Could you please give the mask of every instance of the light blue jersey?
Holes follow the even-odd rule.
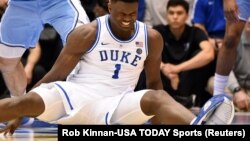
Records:
[[[239,19],[244,21],[248,21],[247,20],[250,16],[250,0],[237,0],[238,7],[239,11]]]
[[[35,46],[39,39],[40,34],[43,29],[44,24],[47,23],[53,26],[60,35],[63,42],[65,43],[67,39],[68,35],[75,27],[78,22],[85,23],[90,22],[79,0],[10,0],[7,8],[3,16],[1,27],[1,36],[0,41],[1,43],[11,47],[16,47],[31,48]]]

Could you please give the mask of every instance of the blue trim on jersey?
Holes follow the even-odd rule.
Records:
[[[105,21],[107,29],[113,39],[120,43],[128,43],[134,40],[136,37],[139,31],[139,24],[136,20],[135,29],[135,33],[134,34],[129,40],[123,41],[116,38],[111,31],[110,26],[108,20],[109,22],[109,15],[107,15]]]
[[[101,25],[100,19],[99,18],[95,19],[97,20],[97,29],[96,33],[97,31],[96,35],[96,39],[93,46],[86,52],[89,53],[97,46],[97,45],[100,39]]]
[[[148,55],[148,38],[147,25],[145,23],[144,27],[145,37],[145,45],[146,55]]]
[[[66,98],[71,110],[73,110],[74,109],[72,105],[68,95],[67,94],[67,93],[63,88],[62,86],[56,83],[55,83],[63,92]]]

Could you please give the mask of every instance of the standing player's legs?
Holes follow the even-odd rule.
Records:
[[[6,85],[10,92],[12,96],[19,96],[25,93],[25,92],[27,81],[26,75],[22,64],[20,61],[21,57],[16,58],[5,58],[2,53],[3,53],[3,50],[8,49],[8,51],[15,49],[15,51],[19,50],[15,48],[10,48],[1,44],[0,45],[0,52],[1,50],[0,57],[0,69]],[[20,56],[22,55],[25,50],[26,49],[20,48],[23,49],[20,53]],[[3,54],[6,55],[8,54]]]
[[[191,122],[195,117],[195,115],[190,111],[177,102],[170,96],[164,91],[160,90],[154,91],[148,91],[142,90],[144,91],[140,91],[130,94],[126,94],[122,100],[113,114],[110,123],[113,124],[142,124],[154,116],[154,121],[158,123],[154,123],[156,124],[190,124]]]
[[[249,0],[237,0],[239,14],[238,16],[240,20],[239,22],[230,21],[226,20],[226,31],[224,39],[224,43],[222,47],[219,52],[216,67],[216,72],[214,82],[214,90],[213,94],[215,95],[220,94],[225,94],[224,90],[226,86],[226,84],[228,80],[228,76],[233,67],[233,66],[235,62],[237,53],[236,49],[240,40],[241,34],[245,25],[245,21],[250,17],[250,4]]]
[[[220,94],[224,94],[225,92],[225,88],[228,80],[228,76],[233,67],[234,64],[236,59],[237,48],[241,35],[242,31],[244,27],[245,23],[241,21],[242,22],[235,23],[231,22],[227,22],[226,27],[226,33],[224,39],[224,43],[220,49],[218,56],[217,62],[216,71],[214,82],[214,95]]]
[[[3,16],[1,26],[0,50],[0,70],[3,75],[6,84],[12,96],[18,96],[24,94],[27,83],[27,79],[22,65],[20,60],[23,54],[27,48],[34,47],[37,42],[39,38],[40,33],[43,27],[41,22],[38,16],[35,11],[37,10],[35,2],[23,3],[19,1],[10,1],[8,6]]]

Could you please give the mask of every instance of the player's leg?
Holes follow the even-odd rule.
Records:
[[[195,117],[195,116],[190,110],[186,108],[182,105],[176,101],[168,94],[164,91],[160,90],[156,91],[150,91],[144,95],[141,100],[141,106],[143,111],[147,114],[151,114],[155,115],[153,119],[153,123],[158,124],[190,124],[191,122]]]
[[[24,94],[27,82],[27,80],[25,72],[22,64],[20,61],[20,57],[16,58],[4,58],[6,57],[1,55],[2,51],[6,49],[9,51],[15,48],[9,48],[2,44],[0,44],[0,51],[1,49],[0,58],[0,69],[6,85],[10,92],[12,96],[19,96],[23,94]],[[25,50],[25,48],[23,51],[19,52],[21,56]],[[17,51],[17,49],[14,50]]]
[[[142,90],[134,93],[131,93],[127,94],[121,99],[119,104],[113,114],[110,121],[110,124],[142,124],[144,123],[153,117],[153,115],[145,115],[141,108],[141,102],[140,102],[143,96],[148,90]]]
[[[43,103],[43,107],[44,109],[35,116],[38,119],[42,121],[49,122],[56,121],[66,115],[66,112],[62,97],[59,92],[54,83],[50,83],[46,84],[41,84],[40,86],[35,88],[36,89],[31,90],[31,93],[35,93],[35,94],[39,95],[39,96]]]
[[[227,22],[226,31],[226,33],[224,39],[224,43],[219,52],[217,61],[216,72],[214,80],[214,95],[221,94],[223,94],[228,80],[228,76],[233,67],[234,64],[236,59],[236,55],[237,51],[236,51],[241,35],[242,31],[244,27],[245,23],[241,21],[242,22],[235,23],[231,22]]]
[[[27,48],[34,47],[37,42],[39,38],[40,33],[43,27],[41,22],[37,14],[33,11],[31,7],[36,4],[34,2],[26,3],[30,5],[25,5],[16,1],[10,1],[8,6],[2,18],[1,28],[0,49],[0,70],[2,73],[6,84],[12,95],[16,96],[24,94],[27,82],[26,76],[22,64],[19,62],[22,55]]]
[[[4,122],[8,121],[25,116],[28,116],[35,117],[39,115],[44,111],[45,107],[43,101],[40,96],[32,92],[23,96],[8,98],[7,98],[0,100],[0,111],[2,111],[0,114],[0,122]]]
[[[250,8],[250,2],[247,0],[237,0],[239,14],[238,16],[240,20],[239,22],[231,21],[227,20],[226,23],[226,31],[222,47],[219,52],[216,67],[216,72],[214,80],[214,89],[213,94],[215,95],[219,94],[223,94],[228,80],[228,76],[233,67],[234,64],[236,59],[236,53],[237,53],[236,49],[240,40],[241,34],[245,25],[245,21],[250,17],[250,11],[249,6]],[[225,13],[225,15],[227,14],[229,13]]]
[[[0,100],[0,111],[5,111],[0,113],[0,122],[3,122],[18,118],[23,116],[36,117],[41,120],[47,122],[54,121],[64,116],[65,116],[66,112],[64,106],[62,98],[59,92],[55,87],[54,83],[50,83],[48,84],[43,84],[38,87],[37,87],[25,95],[17,97],[8,98]]]
[[[42,17],[44,20],[45,21],[52,25],[59,34],[64,44],[66,44],[65,43],[70,32],[76,27],[83,24],[89,23],[89,19],[79,0],[71,0],[67,1],[61,1],[56,5],[51,5],[48,10],[47,8]]]
[[[139,91],[134,93],[125,95],[123,99],[120,102],[111,119],[111,124],[142,124],[152,117],[157,118],[154,120],[159,122],[156,124],[190,124],[190,123],[195,117],[195,115],[190,111],[177,102],[170,96],[164,91],[160,90],[155,91],[151,90],[147,91],[143,90],[144,91]]]

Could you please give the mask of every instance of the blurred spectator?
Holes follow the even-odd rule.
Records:
[[[93,10],[95,6],[97,0],[80,0],[82,5],[85,10],[87,15],[88,15],[90,21],[92,21],[96,18]]]
[[[108,0],[96,0],[96,3],[94,7],[93,11],[95,15],[95,17],[103,16],[104,15],[108,13],[109,13],[107,5],[108,4]]]
[[[137,20],[142,21],[143,22],[145,15],[145,11],[146,7],[145,0],[138,0],[139,5],[138,9]]]
[[[207,89],[210,94],[207,94],[201,95],[201,104],[205,103],[212,95],[213,91],[213,77],[215,72],[216,62],[218,50],[222,45],[222,41],[224,37],[225,32],[225,28],[226,22],[224,17],[223,4],[222,0],[195,0],[194,8],[193,12],[192,23],[197,27],[201,29],[206,32],[206,33],[209,37],[209,42],[213,45],[215,53],[216,53],[216,59],[214,59],[212,63],[209,64],[209,68],[208,74],[210,77],[208,84]]]
[[[166,8],[167,2],[170,0],[145,0],[145,14],[143,22],[147,24],[147,25],[151,27],[157,25],[161,24],[165,25],[167,24],[166,17]]]
[[[186,22],[188,18],[189,5],[186,1],[180,0],[169,0],[167,7],[167,11],[166,18],[169,25],[162,25],[154,26],[155,29],[160,32],[164,40],[164,46],[162,54],[162,63],[160,67],[162,74],[162,80],[164,89],[179,102],[188,108],[191,108],[193,105],[193,94],[200,95],[204,93],[208,78],[207,73],[206,65],[213,60],[214,56],[213,48],[209,42],[207,36],[203,31],[198,28],[189,26]],[[140,87],[146,87],[141,84],[145,84],[145,78],[144,74],[142,74],[136,90]]]

